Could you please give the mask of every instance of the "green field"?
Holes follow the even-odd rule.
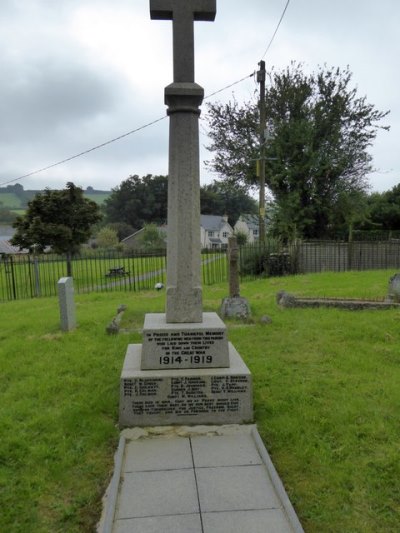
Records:
[[[85,197],[95,202],[99,205],[102,205],[106,199],[110,197],[111,193],[112,192],[108,192],[92,193],[84,192],[84,197]]]
[[[17,209],[21,207],[21,199],[15,194],[14,193],[10,193],[0,192],[0,207],[11,209]]]
[[[353,533],[396,532],[400,530],[400,349],[400,312],[396,309],[381,311],[350,311],[334,309],[279,309],[275,302],[276,292],[282,288],[299,296],[355,297],[381,299],[386,295],[388,279],[394,271],[373,271],[269,278],[241,284],[241,292],[250,302],[254,319],[247,322],[227,321],[229,337],[252,371],[254,383],[255,418],[261,434],[306,532]],[[76,295],[78,328],[67,335],[59,332],[59,316],[56,298],[2,303],[0,403],[0,532],[92,532],[100,515],[101,498],[110,478],[118,436],[117,422],[119,376],[127,344],[140,342],[145,312],[161,312],[164,307],[165,292],[147,291],[141,293]],[[105,328],[121,302],[128,306],[123,325],[133,331],[129,334],[106,336]],[[204,310],[216,311],[227,292],[226,283],[204,288]],[[260,324],[261,315],[271,316],[271,324]]]

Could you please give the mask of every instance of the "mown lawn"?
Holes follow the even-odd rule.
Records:
[[[400,310],[352,311],[329,309],[281,309],[276,306],[275,295],[279,288],[304,296],[383,298],[387,291],[388,278],[394,271],[331,273],[260,280],[242,284],[242,295],[249,299],[253,313],[253,322],[228,321],[228,335],[253,372],[256,421],[306,532],[398,532],[400,528]],[[149,291],[140,293],[80,295],[76,297],[79,329],[67,334],[60,334],[57,302],[55,298],[1,304],[0,355],[0,432],[0,532],[92,532],[100,514],[102,496],[113,468],[113,456],[118,439],[118,381],[126,346],[130,342],[139,342],[144,313],[163,311],[165,294]],[[127,335],[107,336],[104,329],[121,302],[129,305],[124,322],[135,331]],[[217,310],[228,289],[223,284],[204,288],[204,310]],[[263,326],[258,320],[266,313],[273,322]]]

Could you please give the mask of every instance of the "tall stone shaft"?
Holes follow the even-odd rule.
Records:
[[[150,0],[150,13],[153,20],[173,20],[173,44],[174,82],[165,89],[165,102],[168,107],[167,112],[170,118],[169,149],[168,222],[167,253],[167,285],[166,318],[167,323],[197,323],[203,321],[202,308],[200,223],[199,143],[198,121],[204,93],[202,88],[194,82],[194,21],[213,21],[216,14],[216,0]]]
[[[204,93],[202,88],[194,83],[173,83],[165,89],[165,102],[168,106],[168,113],[170,117],[169,150],[168,206],[167,288],[166,317],[167,323],[195,323],[202,322],[201,254],[200,231],[200,194],[199,171],[199,136],[198,121],[200,113],[199,107],[202,102]]]

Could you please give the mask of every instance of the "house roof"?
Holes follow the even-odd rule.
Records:
[[[135,239],[144,231],[144,227],[137,231],[121,240],[122,244],[123,243],[132,239],[132,238]],[[167,225],[163,225],[161,226],[157,226],[159,233],[164,234],[166,235],[167,231]]]
[[[228,225],[229,227],[229,223],[222,216],[218,215],[201,215],[201,225],[205,231],[219,231],[224,225]]]
[[[259,228],[259,219],[258,215],[252,214],[245,214],[240,216],[241,221],[246,223],[250,230],[258,230]]]
[[[5,240],[1,240],[0,243],[0,254],[13,254],[11,255],[23,253],[28,253],[27,250],[21,250],[18,246],[14,246],[9,243],[9,241]]]

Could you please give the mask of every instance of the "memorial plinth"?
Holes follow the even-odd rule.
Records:
[[[229,367],[229,360],[228,345],[226,333],[226,326],[216,313],[203,313],[203,321],[199,323],[187,323],[175,324],[166,322],[166,314],[146,314],[143,330],[143,354],[141,364],[141,370],[160,369],[172,369]]]
[[[230,364],[229,368],[170,370],[141,370],[142,344],[128,346],[120,382],[120,405],[119,422],[121,427],[163,425],[172,425],[248,423],[253,420],[252,389],[252,378],[249,370],[233,346],[229,343],[229,354]]]

